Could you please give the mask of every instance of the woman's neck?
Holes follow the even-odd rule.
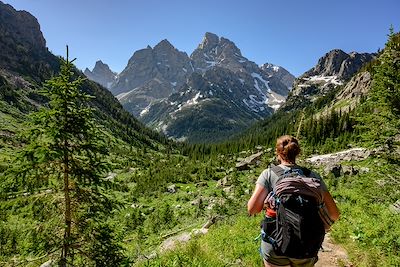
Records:
[[[290,162],[283,160],[282,159],[280,164],[283,165],[288,166],[292,166],[296,164],[291,162]]]

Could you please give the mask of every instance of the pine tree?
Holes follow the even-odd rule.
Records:
[[[362,132],[362,137],[372,145],[376,146],[386,144],[390,145],[391,141],[395,135],[399,134],[400,124],[400,34],[394,34],[392,27],[391,29],[388,41],[384,50],[378,59],[379,63],[374,66],[372,87],[369,95],[367,99],[362,105],[362,110],[358,117],[358,121],[362,123],[359,127]]]
[[[24,178],[19,182],[32,191],[51,182],[63,192],[63,223],[60,227],[63,231],[61,239],[61,254],[59,258],[59,266],[65,266],[73,264],[75,254],[79,251],[90,257],[89,261],[95,261],[99,258],[96,252],[91,251],[90,247],[96,246],[100,243],[104,253],[110,253],[101,257],[108,258],[110,266],[123,260],[121,250],[105,222],[102,212],[110,212],[112,208],[111,201],[105,197],[104,190],[105,181],[103,177],[110,169],[111,165],[106,160],[108,142],[103,131],[94,119],[93,110],[89,105],[90,101],[93,97],[81,91],[80,88],[84,79],[74,72],[73,60],[69,60],[68,47],[66,60],[61,58],[61,67],[60,74],[47,81],[42,92],[49,100],[48,107],[43,107],[31,116],[31,125],[25,136],[26,146],[19,152],[17,177]],[[108,235],[95,234],[103,231],[107,229]]]

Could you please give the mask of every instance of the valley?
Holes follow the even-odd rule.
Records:
[[[298,163],[321,174],[341,212],[340,220],[333,225],[316,266],[400,266],[400,232],[400,168],[400,35],[391,29],[385,48],[377,53],[347,53],[339,49],[326,52],[310,70],[296,78],[283,68],[269,63],[259,66],[242,55],[240,50],[232,41],[209,32],[190,56],[178,50],[166,38],[156,45],[134,52],[125,69],[120,73],[113,72],[105,63],[98,61],[92,71],[88,69],[83,72],[76,68],[67,46],[65,59],[55,56],[48,49],[37,19],[26,11],[17,11],[12,6],[0,3],[0,266],[260,266],[259,241],[261,215],[248,217],[246,206],[260,173],[273,162],[276,138],[286,133],[298,137],[302,149]]]

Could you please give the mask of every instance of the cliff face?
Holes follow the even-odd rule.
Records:
[[[41,81],[41,77],[49,77],[53,74],[52,70],[58,68],[59,64],[57,58],[50,53],[46,47],[46,42],[40,29],[40,26],[36,18],[26,11],[17,11],[11,6],[0,2],[0,68],[10,71],[20,73],[24,75],[28,75],[37,81]]]

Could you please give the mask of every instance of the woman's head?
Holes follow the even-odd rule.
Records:
[[[290,163],[295,163],[296,156],[300,153],[300,147],[298,143],[298,141],[295,137],[287,135],[286,135],[279,137],[277,140],[276,147],[276,151],[277,155],[279,155],[281,159]]]

